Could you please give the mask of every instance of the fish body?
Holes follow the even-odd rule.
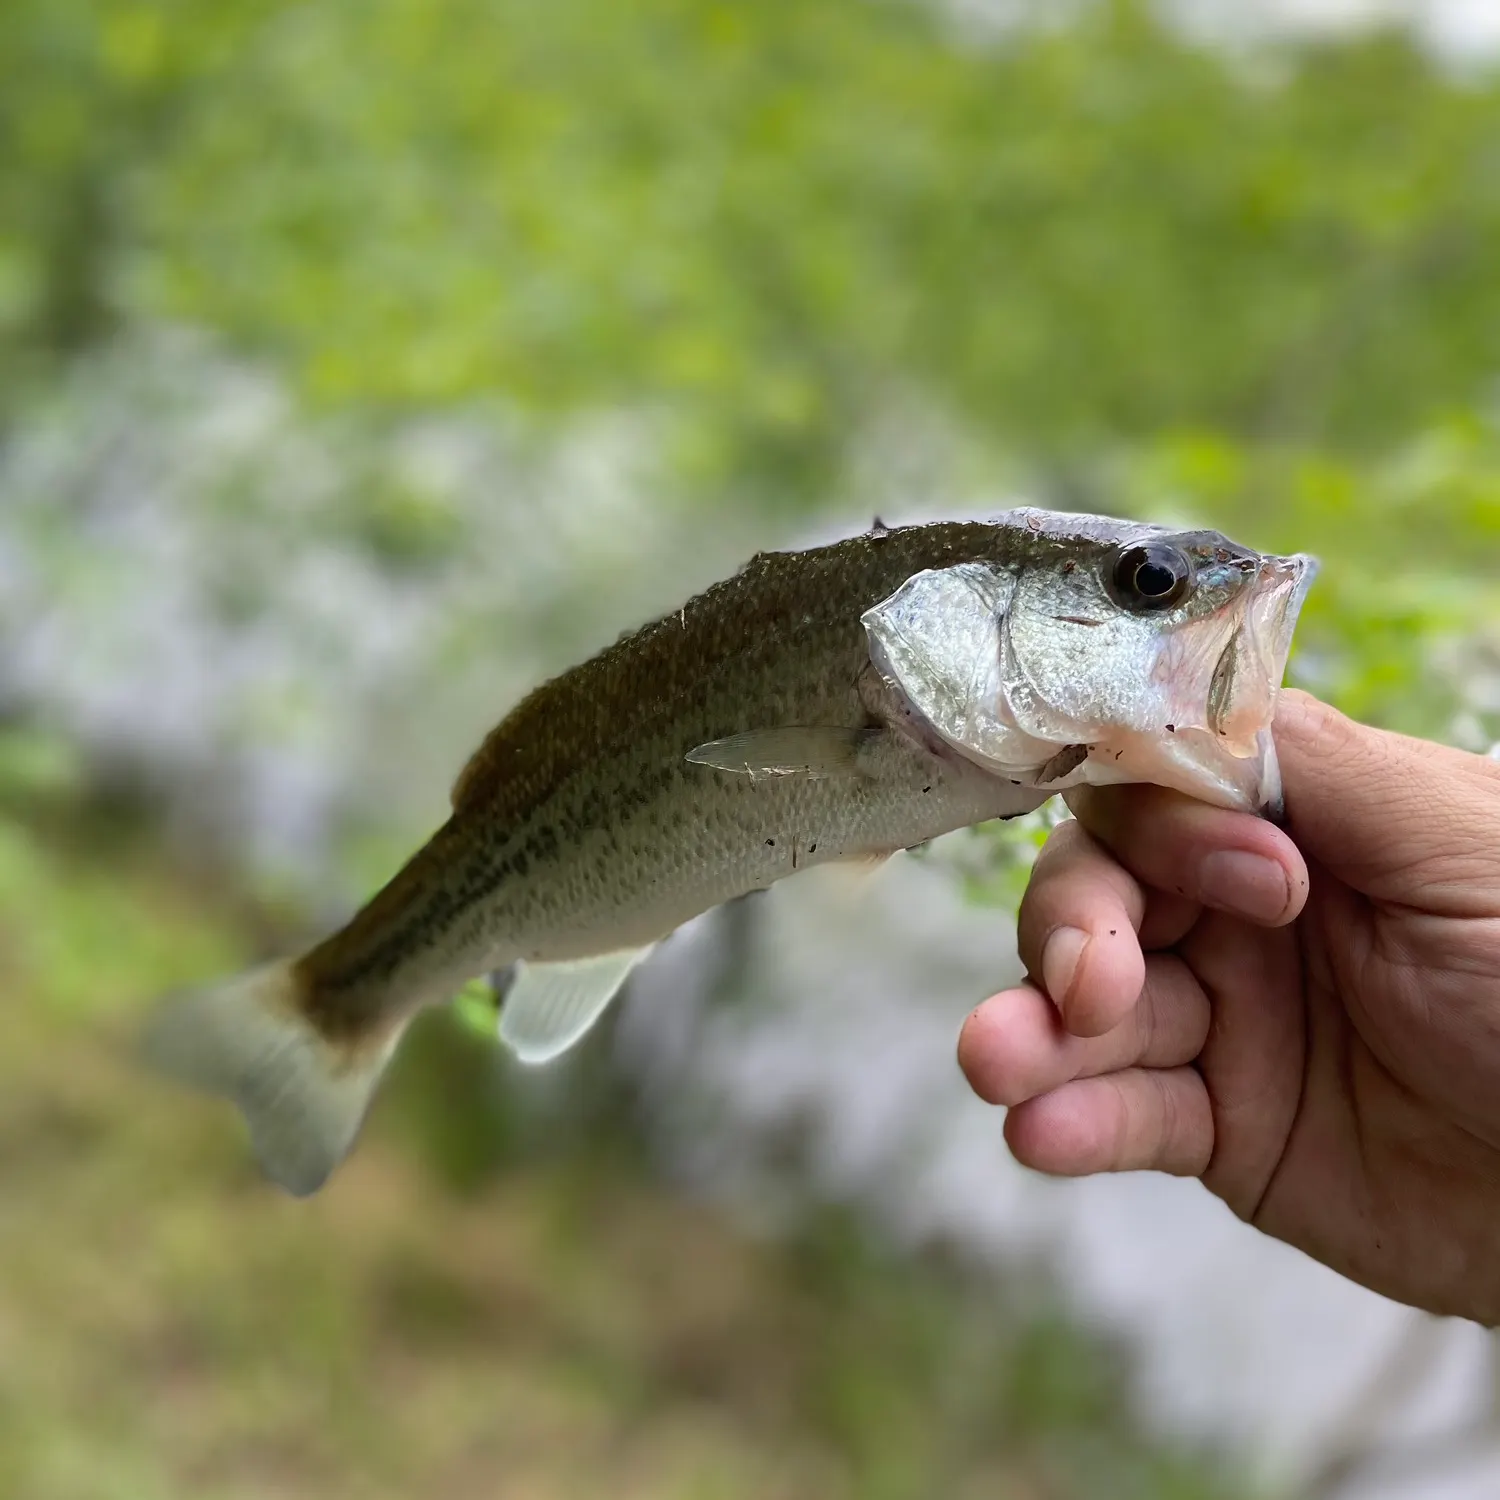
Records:
[[[819,863],[878,859],[967,825],[1027,812],[1078,780],[1158,780],[1233,806],[1274,807],[1276,788],[1269,718],[1309,568],[1305,559],[1266,559],[1219,536],[1026,510],[996,520],[885,528],[810,551],[760,554],[737,574],[534,691],[490,734],[457,779],[451,817],[350,923],[300,957],[169,1003],[153,1023],[147,1044],[159,1065],[240,1103],[264,1168],[292,1192],[314,1191],[351,1146],[381,1072],[410,1016],[480,974],[517,964],[519,977],[502,1006],[500,1036],[525,1061],[546,1061],[582,1036],[650,947],[697,914]]]

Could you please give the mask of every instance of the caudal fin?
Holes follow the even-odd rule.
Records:
[[[265,966],[222,984],[167,1000],[148,1025],[143,1045],[148,1062],[180,1082],[234,1100],[245,1117],[254,1151],[265,1173],[293,1195],[306,1196],[318,1190],[352,1147],[399,1034],[399,1027],[381,1046],[355,1049],[330,1043],[316,1031],[297,1005],[297,980],[290,962]]]

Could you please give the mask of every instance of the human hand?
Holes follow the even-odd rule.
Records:
[[[1414,1306],[1500,1325],[1500,762],[1358,725],[1303,693],[1282,694],[1275,729],[1286,794],[1286,828],[1148,786],[1081,788],[1067,795],[1077,820],[1060,825],[1039,858],[1020,911],[1019,944],[1029,983],[986,1000],[967,1020],[959,1045],[960,1065],[982,1099],[1010,1106],[1004,1129],[1013,1154],[1026,1165],[1059,1176],[1148,1169],[1198,1177],[1242,1218],[1381,1293]]]

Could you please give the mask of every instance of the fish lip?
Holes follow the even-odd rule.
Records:
[[[1252,557],[1244,568],[1244,586],[1232,609],[1236,622],[1223,647],[1210,684],[1201,751],[1188,757],[1209,784],[1228,792],[1232,804],[1279,822],[1284,815],[1280,770],[1272,728],[1299,615],[1318,570],[1317,560],[1305,554]]]
[[[1278,823],[1284,820],[1284,798],[1279,763],[1272,730],[1278,696],[1283,682],[1300,613],[1319,570],[1318,559],[1306,554],[1263,557],[1250,586],[1240,629],[1236,634],[1229,650],[1242,643],[1252,662],[1251,675],[1266,684],[1253,758],[1256,769],[1256,813]]]
[[[1227,700],[1220,701],[1217,680],[1208,705],[1208,725],[1222,734],[1226,731],[1227,721],[1244,711],[1243,695],[1261,689],[1267,694],[1256,728],[1268,727],[1274,708],[1275,695],[1283,681],[1300,612],[1317,571],[1316,559],[1300,555],[1262,557],[1252,565],[1237,611],[1239,621],[1225,643],[1214,678],[1225,672]]]
[[[1279,686],[1285,674],[1300,613],[1320,569],[1319,559],[1307,554],[1263,558],[1247,605],[1244,629],[1255,636],[1254,642],[1270,668],[1274,684]]]

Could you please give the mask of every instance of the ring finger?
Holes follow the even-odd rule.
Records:
[[[1145,978],[1138,1001],[1112,1029],[1098,1036],[1078,1036],[1069,1031],[1046,996],[1029,984],[996,995],[979,1006],[966,1021],[959,1043],[959,1063],[975,1092],[991,1104],[1013,1106],[1077,1080],[1134,1068],[1173,1068],[1190,1063],[1201,1053],[1210,1029],[1210,1006],[1204,991],[1181,960],[1170,954],[1151,954],[1145,961]]]

